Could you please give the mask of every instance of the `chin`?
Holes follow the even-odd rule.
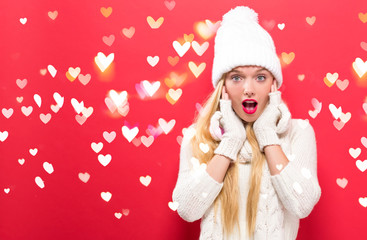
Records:
[[[258,116],[254,116],[250,117],[246,116],[242,116],[241,119],[246,123],[251,123],[255,122],[258,118]]]

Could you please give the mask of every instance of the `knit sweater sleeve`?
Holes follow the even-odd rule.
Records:
[[[292,155],[287,157],[290,161],[280,173],[275,175],[271,176],[272,183],[282,203],[287,210],[299,218],[304,218],[308,216],[317,202],[319,201],[321,194],[321,189],[318,182],[317,173],[317,157],[315,133],[312,127],[308,122],[306,126],[303,126],[297,122],[302,120],[292,120],[291,147]]]
[[[178,203],[177,213],[186,221],[191,222],[201,219],[207,210],[213,203],[216,198],[223,187],[223,183],[219,183],[210,176],[204,168],[198,166],[198,164],[194,166],[192,158],[191,138],[185,133],[181,144],[180,155],[180,163],[178,177],[175,188],[174,188],[172,197],[173,201]]]

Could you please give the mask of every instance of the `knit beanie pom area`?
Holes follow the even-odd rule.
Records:
[[[249,21],[252,21],[258,23],[258,15],[254,10],[244,6],[240,6],[233,9],[230,10],[230,11],[223,15],[223,19],[222,24],[232,23],[239,24],[244,24]]]
[[[252,65],[264,67],[273,74],[278,83],[278,89],[282,84],[283,80],[280,62],[276,52],[273,40],[268,32],[260,26],[258,19],[258,14],[252,9],[246,6],[237,6],[224,14],[221,24],[217,31],[214,43],[214,55],[212,73],[212,81],[214,88],[216,87],[218,82],[222,77],[226,73],[232,69],[239,66],[248,66]]]

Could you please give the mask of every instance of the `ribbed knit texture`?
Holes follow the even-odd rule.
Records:
[[[278,175],[271,176],[267,163],[265,163],[262,177],[254,238],[250,240],[295,240],[297,235],[299,226],[299,219],[308,216],[320,198],[321,192],[317,177],[317,160],[315,135],[311,125],[304,126],[297,122],[302,120],[292,119],[288,131],[279,136],[281,147],[290,161]],[[224,239],[221,220],[221,207],[219,206],[216,218],[214,218],[214,201],[223,187],[223,183],[218,183],[204,170],[194,170],[191,163],[192,151],[189,137],[184,136],[181,146],[180,157],[180,167],[177,182],[172,196],[173,200],[179,203],[177,213],[185,220],[191,222],[201,219],[201,225],[200,240],[220,240]],[[246,207],[249,184],[250,164],[239,164],[239,186],[241,194],[240,207],[241,238],[236,232],[225,240],[234,240],[239,239],[246,240]],[[241,155],[251,155],[245,145],[241,150]]]
[[[214,153],[216,154],[225,156],[229,158],[233,161],[236,161],[239,150],[243,144],[242,141],[238,140],[239,139],[224,137],[226,138],[223,138],[218,146],[215,150]]]

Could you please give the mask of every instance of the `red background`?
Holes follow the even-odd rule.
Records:
[[[310,216],[301,221],[298,239],[366,239],[367,209],[358,200],[367,197],[366,173],[356,167],[356,160],[367,160],[367,147],[361,140],[367,136],[367,110],[362,109],[367,99],[367,74],[360,78],[352,67],[357,57],[367,62],[367,14],[367,5],[364,0],[348,1],[294,1],[290,0],[274,1],[257,0],[241,1],[186,0],[178,1],[70,1],[5,1],[0,2],[1,55],[0,88],[0,111],[0,132],[4,139],[5,131],[9,134],[0,144],[0,239],[197,239],[199,235],[199,223],[186,223],[168,205],[178,175],[180,141],[183,129],[191,124],[198,106],[212,90],[211,77],[214,37],[202,37],[196,25],[208,19],[215,23],[233,6],[248,5],[259,13],[260,23],[272,34],[280,59],[282,53],[295,53],[294,60],[287,64],[282,59],[284,83],[281,89],[283,98],[288,104],[294,118],[308,119],[316,131],[318,151],[318,175],[323,194]],[[179,56],[171,44],[176,40],[184,43],[184,34],[192,34],[199,45],[209,41],[209,48],[201,57],[191,48],[179,60],[177,64],[170,64],[167,58]],[[111,112],[105,104],[105,99],[112,88],[118,92],[127,91],[130,110],[126,116]],[[152,135],[147,129],[151,125],[159,129],[158,118],[177,122],[169,133],[156,134],[153,143],[148,147],[141,143],[141,137]],[[83,101],[86,107],[93,107],[93,114],[81,125],[76,120],[76,113],[71,104],[71,98]],[[141,97],[134,86],[144,80],[161,82],[159,90],[151,97]],[[343,113],[350,113],[352,118],[340,129],[336,128],[329,104],[342,108]],[[93,62],[98,52],[114,53],[114,61],[104,73]],[[70,67],[79,67],[82,75],[91,74],[91,80],[85,85],[78,79],[71,81],[65,76]],[[343,90],[336,84],[327,87],[323,79],[329,74],[338,73],[339,82],[348,79],[349,85]],[[122,135],[122,126],[140,128],[134,141],[130,142]],[[165,82],[166,78],[172,78],[172,72],[186,77],[183,83],[170,87]],[[166,99],[169,88],[182,90],[182,96],[173,104]],[[56,113],[49,107],[56,104],[53,95],[56,91],[65,99],[63,107]],[[196,78],[188,66],[191,60],[197,65],[206,63],[205,70]],[[162,16],[165,22],[157,29],[152,29],[147,22],[148,15],[156,20]],[[311,102],[314,97],[323,105],[317,117],[311,117],[309,111],[315,109]],[[98,160],[98,154],[112,155],[112,161],[104,167]],[[131,38],[124,36],[121,29],[134,26],[135,32]],[[147,63],[147,56],[159,56],[159,63],[153,67]],[[103,136],[104,131],[116,133],[116,137],[110,144]],[[103,142],[103,149],[97,154],[91,147],[92,142]],[[102,39],[113,34],[116,38],[110,47]],[[150,184],[145,187],[139,179],[148,175],[152,178]],[[55,171],[49,174],[43,167],[44,162],[51,163]],[[79,179],[78,173],[89,173],[90,179],[85,183]],[[49,64],[58,69],[55,78],[46,70]],[[31,105],[34,110],[26,117],[20,109]],[[112,198],[107,202],[102,199],[101,192],[111,192]],[[112,7],[112,13],[106,17],[100,12],[102,8]],[[359,148],[362,152],[356,157],[349,153],[349,148]],[[42,97],[42,104],[39,108],[33,98],[35,93]],[[343,188],[337,184],[337,179],[347,178],[348,184]],[[42,122],[40,115],[50,113],[52,118],[46,123]],[[46,186],[42,189],[34,182],[38,175]],[[24,89],[18,86],[17,79],[28,81]],[[59,13],[54,20],[47,15],[54,10]],[[306,17],[317,19],[313,24],[308,23]],[[38,153],[33,157],[29,151],[38,148]],[[23,25],[19,19],[27,17],[27,22]],[[13,109],[13,114],[9,117],[8,109]],[[284,29],[277,27],[284,22]],[[25,159],[22,166],[18,160]]]

